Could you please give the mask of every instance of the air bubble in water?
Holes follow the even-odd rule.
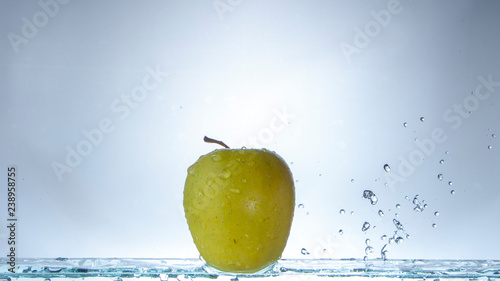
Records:
[[[390,172],[391,169],[389,165],[387,164],[384,165],[384,169],[386,172]]]
[[[441,181],[442,179],[443,181],[443,175],[442,174],[438,174],[437,178]]]
[[[298,207],[298,208],[302,208],[300,209],[304,208],[304,205],[303,204],[299,204]]]
[[[364,222],[363,226],[362,227],[362,231],[365,232],[370,228],[370,223],[368,222]]]
[[[339,213],[341,214],[345,214],[345,210],[344,209],[340,209]]]
[[[374,193],[370,190],[365,190],[363,193],[363,198],[369,199],[372,205],[375,205],[378,201],[378,199]]]
[[[441,164],[444,164],[444,159],[442,159],[438,162]]]
[[[420,120],[422,122],[424,122],[424,117],[421,117]]]
[[[383,211],[381,210],[379,210],[378,213],[380,217],[383,217],[384,215]]]
[[[301,249],[301,254],[305,255],[309,255],[310,253],[304,248]]]

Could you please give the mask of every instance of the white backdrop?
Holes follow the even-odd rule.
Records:
[[[0,1],[0,161],[3,172],[0,200],[0,254],[7,253],[7,167],[17,167],[16,214],[16,249],[18,257],[149,257],[154,258],[199,257],[186,225],[182,208],[182,192],[187,168],[200,156],[218,147],[201,141],[204,135],[219,139],[233,147],[265,147],[276,151],[288,162],[296,180],[297,209],[284,258],[378,258],[385,249],[387,258],[499,259],[499,161],[500,79],[500,3],[495,1],[267,1],[221,0],[195,2],[181,1],[93,1],[41,0],[37,1]],[[364,190],[371,190],[377,197],[375,206],[363,196]],[[361,230],[366,221],[371,228]]]

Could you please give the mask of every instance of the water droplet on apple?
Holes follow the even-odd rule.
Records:
[[[215,179],[212,178],[207,180],[207,184],[208,186],[212,186],[215,182]]]
[[[230,189],[231,192],[236,193],[240,193],[240,190],[238,189]]]
[[[222,158],[220,155],[216,154],[215,154],[211,156],[211,159],[215,162],[217,162],[221,160]]]
[[[189,167],[188,167],[187,171],[189,175],[190,173],[190,175],[194,174],[194,165],[193,165]]]
[[[442,179],[443,181],[443,175],[442,174],[438,174],[437,178],[441,181]]]
[[[243,183],[246,183],[246,179],[241,179],[242,184]]]
[[[389,165],[387,164],[384,165],[384,169],[386,172],[390,172],[391,169]]]
[[[225,169],[224,171],[219,174],[219,178],[226,179],[230,177],[231,173],[228,169]]]

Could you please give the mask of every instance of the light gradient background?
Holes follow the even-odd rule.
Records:
[[[500,3],[496,1],[219,1],[69,1],[65,3],[42,1],[0,1],[0,166],[3,170],[0,199],[0,254],[7,251],[6,168],[11,164],[18,168],[17,211],[17,257],[110,257],[191,258],[199,256],[187,228],[182,208],[182,192],[187,169],[198,157],[218,147],[201,141],[204,135],[223,140],[230,146],[266,147],[277,152],[288,161],[296,182],[297,206],[291,234],[283,258],[361,258],[365,255],[366,239],[370,239],[375,252],[367,257],[376,259],[387,240],[381,240],[381,235],[394,236],[394,217],[404,225],[404,242],[387,246],[387,258],[499,259],[500,191],[499,186],[500,144],[493,134],[500,134],[500,86]],[[65,164],[68,146],[73,149],[86,139],[82,131],[95,129],[108,118],[114,127],[73,170],[58,178],[52,167],[54,162]],[[404,162],[421,150],[416,143],[431,138],[434,129],[442,129],[447,139],[436,146],[404,181],[386,185],[388,175],[396,175]],[[122,95],[128,95],[148,77],[148,67],[169,74],[125,115],[115,108]],[[474,105],[471,94],[480,83],[479,76],[498,82],[489,97]],[[371,34],[358,51],[347,57],[340,46],[359,42],[359,30],[366,30]],[[42,24],[19,45],[11,44],[12,33],[22,36],[27,21]],[[388,5],[397,5],[397,11],[381,26],[373,14],[388,10]],[[475,106],[464,116],[447,111],[465,102]],[[379,200],[375,206],[361,197],[365,189],[373,190]],[[415,194],[428,205],[423,212],[413,211]],[[360,231],[365,220],[372,226],[367,232]],[[393,168],[388,174],[382,167],[387,163]],[[43,3],[51,3],[48,14]],[[302,247],[310,254],[301,254]]]

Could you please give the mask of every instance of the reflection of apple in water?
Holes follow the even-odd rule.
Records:
[[[207,264],[221,271],[248,273],[256,272],[269,266],[279,259],[285,247],[289,234],[294,211],[295,197],[293,180],[291,172],[285,161],[274,152],[263,149],[230,149],[221,142],[204,137],[206,142],[215,142],[227,147],[223,149],[218,149],[200,157],[188,170],[184,191],[184,209],[188,225],[195,244]]]

